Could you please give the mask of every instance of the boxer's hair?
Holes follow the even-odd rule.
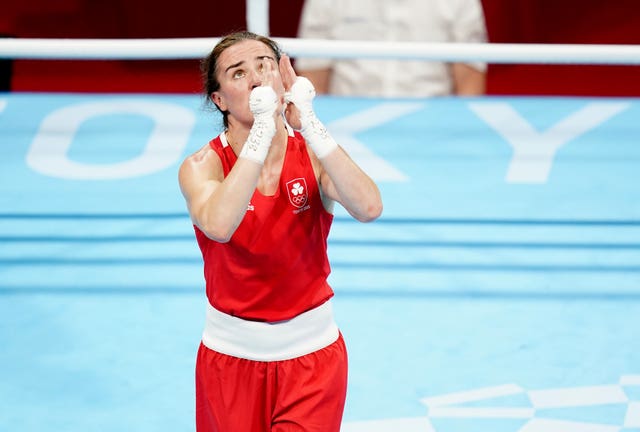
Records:
[[[268,37],[245,31],[240,31],[229,34],[223,37],[215,46],[208,56],[203,59],[200,63],[200,69],[202,74],[203,86],[203,92],[206,98],[207,104],[213,104],[222,114],[225,128],[228,127],[228,112],[222,110],[212,101],[211,97],[213,93],[219,90],[220,86],[217,76],[218,60],[223,51],[232,46],[240,42],[248,40],[253,40],[261,42],[268,46],[273,51],[277,64],[281,56],[281,52],[280,48],[276,42]]]

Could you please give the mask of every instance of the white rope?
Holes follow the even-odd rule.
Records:
[[[476,44],[363,41],[314,40],[290,38],[274,38],[291,57],[354,58],[389,59],[418,59],[432,61],[463,62],[478,61],[494,63],[591,64],[640,65],[640,45],[512,44]],[[208,54],[219,38],[183,38],[179,39],[0,39],[0,58],[27,59],[137,59],[141,60],[160,59],[200,59]]]

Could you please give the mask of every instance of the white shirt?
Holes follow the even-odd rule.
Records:
[[[305,0],[300,24],[299,37],[318,39],[441,42],[452,42],[479,43],[487,40],[483,11],[479,0]],[[427,61],[392,60],[366,60],[350,59],[338,60],[307,58],[297,58],[295,65],[298,71],[332,68],[329,89],[330,94],[381,97],[425,97],[451,94],[453,90],[453,81],[447,64]],[[482,71],[486,70],[486,64],[475,62],[472,66]]]

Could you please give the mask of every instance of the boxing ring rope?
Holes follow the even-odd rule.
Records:
[[[484,44],[360,41],[321,40],[273,37],[285,52],[293,58],[306,57],[317,57],[338,59],[351,58],[418,60],[458,62],[479,61],[488,63],[541,64],[640,65],[640,45],[554,44],[508,44],[488,43]],[[208,54],[219,38],[120,39],[14,39],[0,39],[0,58],[16,59],[65,60],[151,60],[200,59]]]

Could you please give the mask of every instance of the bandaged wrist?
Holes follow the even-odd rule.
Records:
[[[254,122],[250,130],[248,137],[241,150],[239,157],[249,159],[263,165],[267,155],[273,138],[276,131],[274,113],[277,107],[277,97],[275,92],[271,87],[265,86],[261,86],[252,90],[249,101],[250,109],[254,116]]]
[[[335,150],[338,146],[325,127],[317,117],[312,106],[312,101],[315,96],[315,90],[311,82],[306,78],[299,76],[287,95],[287,101],[295,104],[300,113],[301,128],[300,132],[318,158],[322,159]]]
[[[336,149],[338,145],[328,132],[326,128],[315,115],[312,111],[311,113],[304,122],[300,132],[318,158],[322,159]]]
[[[254,122],[247,139],[242,148],[239,157],[249,159],[263,165],[267,155],[274,135],[276,131],[275,123],[273,115],[269,114],[266,118],[255,117]]]

